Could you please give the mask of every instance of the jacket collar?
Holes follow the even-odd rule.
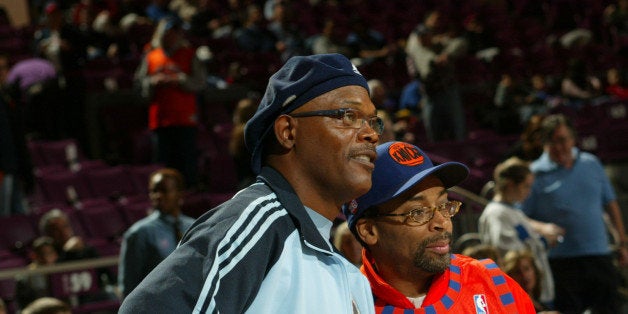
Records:
[[[281,173],[270,167],[263,167],[257,178],[267,184],[275,193],[279,201],[289,214],[300,234],[304,242],[328,253],[331,253],[331,249],[328,243],[321,235],[306,211],[304,206],[296,193],[290,184]]]

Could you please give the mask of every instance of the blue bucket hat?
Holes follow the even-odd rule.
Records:
[[[321,54],[308,56],[296,56],[289,59],[269,80],[265,93],[255,114],[247,123],[245,127],[245,143],[251,154],[251,167],[255,173],[259,173],[262,161],[263,141],[273,128],[274,121],[282,114],[289,113],[315,98],[330,91],[341,87],[354,85],[363,87],[369,92],[368,84],[366,80],[352,63],[344,56],[340,54]]]
[[[377,157],[374,171],[372,175],[372,187],[366,194],[344,205],[343,212],[346,217],[350,230],[355,233],[356,223],[370,207],[382,204],[400,195],[414,186],[430,175],[434,175],[441,180],[446,189],[461,183],[469,175],[469,169],[464,164],[456,162],[446,162],[435,166],[427,155],[415,145],[403,142],[388,142],[377,146]]]

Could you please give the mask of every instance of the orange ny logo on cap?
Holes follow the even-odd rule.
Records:
[[[401,142],[397,142],[390,145],[388,153],[394,161],[402,165],[410,166],[414,166],[422,164],[424,162],[424,158],[421,154],[419,150],[416,146],[406,143]]]

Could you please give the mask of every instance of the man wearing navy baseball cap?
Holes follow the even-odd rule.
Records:
[[[120,313],[347,313],[373,313],[374,305],[368,282],[358,269],[336,252],[329,241],[333,221],[338,215],[343,204],[367,192],[371,187],[371,176],[376,155],[375,150],[383,125],[370,98],[366,80],[346,57],[338,54],[293,57],[271,78],[257,111],[245,126],[245,142],[252,155],[252,169],[258,174],[257,182],[239,192],[230,200],[209,211],[198,219],[183,236],[178,248],[150,273],[147,277],[123,302]]]
[[[469,172],[465,165],[455,162],[448,162],[435,166],[426,154],[416,146],[405,142],[388,142],[377,147],[377,157],[372,179],[373,187],[368,193],[346,204],[343,209],[351,230],[364,247],[362,271],[368,278],[375,297],[376,313],[398,313],[397,309],[417,309],[417,313],[535,313],[533,305],[526,293],[515,281],[502,272],[494,262],[488,259],[479,261],[462,255],[452,254],[450,246],[452,239],[452,218],[462,206],[461,202],[448,199],[447,189],[458,184],[466,178]]]

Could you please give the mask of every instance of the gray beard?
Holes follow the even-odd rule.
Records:
[[[429,244],[443,239],[447,239],[451,240],[452,236],[448,231],[442,235],[426,239],[418,245],[417,250],[415,254],[414,263],[415,267],[419,268],[429,273],[441,273],[445,271],[449,266],[451,261],[451,254],[446,254],[441,256],[431,257],[434,255],[426,255],[426,248]]]

